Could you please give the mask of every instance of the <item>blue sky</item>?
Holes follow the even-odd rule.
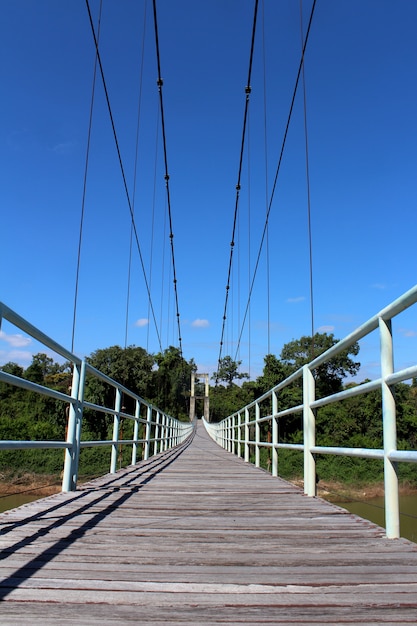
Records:
[[[417,3],[413,0],[318,0],[305,59],[306,111],[307,116],[315,330],[345,336],[416,283],[417,173]],[[0,300],[66,347],[71,348],[75,280],[95,51],[85,1],[19,0],[3,3],[0,29],[2,97],[0,103],[0,236],[2,262]],[[126,321],[130,234],[130,217],[100,76],[96,84],[85,201],[74,350],[81,356],[115,344],[127,345],[140,345],[153,352],[178,343],[170,258],[152,7],[152,2],[104,0],[101,22],[100,52],[146,272],[161,341],[160,346],[151,316],[137,247],[133,246],[128,317]],[[214,372],[219,354],[238,171],[253,12],[253,0],[157,0],[157,5],[171,203],[182,343],[185,358],[195,360],[200,371]],[[278,355],[285,343],[311,333],[310,276],[303,91],[298,92],[271,209],[267,247],[263,249],[246,324],[242,324],[300,59],[300,6],[297,0],[260,0],[231,284],[223,353],[242,360],[242,370],[259,376],[267,349]],[[5,323],[0,334],[0,364],[13,360],[27,366],[40,347]],[[396,365],[403,367],[415,362],[417,331],[416,313],[409,312],[395,321]],[[377,373],[377,335],[361,344],[362,378]],[[303,1],[303,32],[313,3]],[[91,0],[91,12],[97,24],[99,1]]]

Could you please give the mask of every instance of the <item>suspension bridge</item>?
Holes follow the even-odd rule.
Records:
[[[187,172],[186,192],[199,198],[184,218],[188,226],[201,210],[201,228],[174,239],[176,175],[172,176],[169,132],[175,125],[166,106],[163,45],[155,0],[151,12],[143,2],[142,65],[151,18],[155,51],[158,119],[154,121],[155,134],[143,148],[141,127],[143,82],[141,73],[136,121],[125,105],[131,95],[120,78],[130,71],[112,66],[115,49],[126,45],[126,59],[134,57],[128,36],[138,25],[128,18],[122,23],[117,7],[89,1],[82,17],[78,6],[63,24],[52,3],[45,3],[56,27],[36,45],[61,68],[54,73],[57,94],[67,93],[56,110],[90,109],[84,167],[66,161],[61,170],[42,156],[40,168],[61,177],[60,212],[38,211],[39,250],[50,249],[50,257],[74,256],[74,242],[78,241],[73,306],[67,264],[56,279],[37,281],[27,277],[46,274],[42,253],[29,257],[24,270],[5,271],[0,307],[1,338],[20,348],[32,341],[71,366],[72,384],[67,394],[0,369],[0,383],[48,397],[67,409],[66,435],[60,440],[1,440],[0,450],[60,449],[63,455],[62,492],[0,515],[0,591],[2,624],[51,623],[256,624],[415,624],[417,620],[417,545],[400,537],[398,464],[416,464],[417,451],[402,448],[397,436],[396,385],[417,378],[417,366],[406,321],[395,334],[396,321],[416,310],[417,288],[406,285],[403,251],[413,248],[414,187],[401,195],[407,229],[400,220],[381,219],[387,190],[371,201],[378,209],[365,211],[355,196],[336,217],[332,208],[322,222],[332,224],[318,246],[312,235],[311,151],[327,137],[325,153],[332,155],[323,168],[322,188],[339,196],[330,135],[311,124],[306,63],[313,38],[313,57],[323,70],[331,54],[317,55],[317,39],[342,41],[336,19],[355,27],[357,14],[346,11],[337,17],[321,2],[286,8],[270,20],[264,3],[256,1],[244,8],[247,25],[245,48],[249,61],[243,87],[243,125],[238,130],[231,114],[216,136],[224,149],[226,127],[240,147],[230,203],[234,207],[219,336],[218,363],[227,350],[239,359],[246,344],[249,364],[255,343],[251,328],[261,264],[265,263],[262,300],[267,302],[267,352],[271,354],[272,298],[279,289],[271,286],[271,268],[289,268],[288,259],[299,253],[287,283],[309,291],[309,297],[289,297],[287,302],[308,301],[300,327],[316,331],[318,289],[313,265],[326,274],[321,291],[360,300],[356,275],[374,258],[384,256],[383,274],[405,285],[400,296],[374,310],[374,301],[363,304],[369,315],[350,327],[344,338],[256,400],[214,425],[206,418],[182,422],[92,366],[77,347],[99,341],[101,320],[109,341],[115,341],[115,328],[124,327],[125,347],[133,329],[147,329],[147,341],[158,349],[172,337],[182,353],[184,337],[191,329],[209,327],[204,317],[185,324],[179,308],[183,301],[212,303],[203,259],[212,259],[211,274],[220,275],[217,235],[223,231],[223,208],[208,216],[221,201],[203,198],[215,158],[210,153],[203,174]],[[381,528],[316,497],[316,459],[320,454],[379,460],[384,465],[385,528]],[[381,391],[383,440],[380,449],[321,446],[316,442],[316,410],[376,390]],[[398,81],[387,57],[384,68],[401,99],[399,114],[370,110],[368,119],[384,128],[384,138],[396,145],[388,130],[394,119],[406,154],[400,176],[387,155],[400,154],[395,148],[382,150],[376,138],[366,147],[379,164],[360,183],[368,203],[368,181],[394,178],[393,188],[403,191],[413,154],[410,144],[415,132],[415,114],[406,114],[415,94],[408,92],[412,67],[398,64]],[[271,184],[267,135],[267,87],[265,63],[267,44],[259,45],[259,29],[278,28],[282,39],[291,19],[297,38],[285,91],[290,94],[287,108],[279,104],[272,134],[282,133]],[[373,337],[378,333],[377,367],[364,383],[316,399],[314,371],[357,341]],[[60,72],[68,60],[62,53],[62,32],[73,43],[89,41],[94,67],[91,93],[78,81],[84,99],[67,108],[71,92],[60,84]],[[79,462],[84,448],[109,449],[109,473],[84,485],[79,479]],[[169,3],[164,9],[169,19],[161,33],[178,32],[178,40],[172,44],[173,57],[186,33],[194,42],[205,33],[198,20],[188,29]],[[289,448],[303,458],[303,488],[295,486],[279,477],[280,452]],[[100,412],[114,421],[111,438],[90,441],[83,432],[85,410]],[[65,177],[84,178],[79,232],[62,217],[74,214]],[[284,167],[302,159],[302,172],[290,169],[291,195],[284,184],[285,219],[274,223],[277,191]],[[362,243],[362,265],[340,277],[340,248],[350,249],[353,241]],[[112,390],[113,404],[94,403],[85,395],[86,379],[94,379]],[[210,144],[213,126],[198,133],[179,131],[176,144],[194,154],[202,136]],[[280,436],[281,425],[294,414],[302,418],[302,442],[290,443]],[[315,124],[331,118],[333,92],[322,90],[312,108],[320,109]],[[47,156],[68,157],[77,142],[55,138]],[[13,16],[15,28],[5,27],[3,41],[18,30],[26,42],[32,32],[19,12]],[[370,82],[365,57],[354,65],[360,98]],[[295,382],[303,392],[298,406],[282,406],[283,391]],[[8,136],[15,154],[34,146],[21,129]],[[229,70],[222,86],[235,83],[235,73],[217,54],[212,36],[204,39],[219,67],[224,62]],[[95,152],[116,154],[117,184],[108,163],[93,161]],[[64,341],[63,320],[55,335],[44,328],[56,326],[58,300],[72,339]],[[203,72],[193,71],[196,84],[217,85],[208,63]],[[181,282],[180,248],[186,249],[191,290]],[[86,57],[73,53],[71,80],[83,74]],[[242,39],[235,13],[225,9],[224,17],[238,42]],[[7,234],[21,205],[11,202],[3,223]],[[407,356],[394,364],[394,344],[407,338]],[[163,225],[166,248],[155,249],[154,224]],[[164,181],[163,212],[157,213],[157,175]],[[399,35],[405,61],[414,58],[408,47],[415,38]],[[386,44],[388,28],[368,16],[369,23]],[[131,451],[130,466],[118,468],[119,451],[124,446]],[[4,258],[14,258],[14,237],[4,236]],[[141,282],[142,309],[133,305],[133,286]],[[350,31],[354,44],[366,50],[368,37]],[[244,198],[244,188],[256,189],[258,211],[251,213],[251,192]],[[246,204],[247,251],[243,242],[242,201]],[[271,472],[260,469],[260,455],[267,449]],[[182,97],[180,109],[191,119],[196,111]],[[14,193],[25,193],[19,177],[28,164],[21,162]],[[16,281],[27,287],[17,309]],[[399,240],[401,246],[388,262],[389,243]],[[94,203],[102,208],[99,218],[89,216],[88,207]],[[212,100],[198,102],[205,111],[215,108],[216,92]],[[190,81],[190,70],[177,84],[178,94]],[[358,150],[351,153],[358,167],[367,170]],[[279,234],[280,245],[271,244],[271,225]],[[119,278],[128,267],[127,296]],[[194,53],[189,47],[181,58],[185,66]],[[155,275],[163,276],[157,303]],[[13,158],[3,159],[13,180]],[[163,144],[151,160],[151,142]],[[296,113],[303,129],[292,134]],[[127,145],[134,156],[134,165],[126,162]],[[223,34],[228,50],[233,53],[228,31]],[[252,181],[259,168],[264,184]],[[60,234],[48,237],[51,222]],[[122,429],[126,421],[133,425],[127,436]],[[266,99],[252,109],[260,92]],[[29,233],[35,212],[25,221]],[[382,248],[368,252],[375,239]],[[302,219],[297,207],[308,205]],[[266,167],[257,168],[263,152]],[[152,183],[142,197],[145,179]],[[326,66],[334,82],[340,77]],[[54,278],[55,261],[47,263]],[[387,220],[389,236],[380,228]],[[121,217],[120,202],[128,208]],[[121,233],[129,231],[130,245]],[[37,87],[45,86],[39,73]],[[95,312],[84,304],[95,302]]]
[[[0,381],[51,397],[70,406],[66,441],[0,441],[0,449],[61,448],[66,453],[61,493],[0,515],[0,589],[3,624],[26,623],[28,619],[51,623],[108,623],[112,622],[230,624],[289,623],[414,624],[417,616],[417,544],[400,538],[397,463],[417,463],[417,451],[398,449],[396,436],[395,383],[416,376],[417,366],[395,371],[392,359],[391,319],[417,302],[417,286],[348,336],[259,399],[217,424],[204,421],[179,422],[70,353],[2,304],[0,315],[72,361],[74,372],[70,396],[0,370]],[[315,455],[332,454],[383,460],[385,473],[386,530],[315,497]],[[314,409],[326,403],[340,402],[350,394],[362,394],[378,387],[382,388],[384,449],[327,448],[315,445]],[[315,401],[313,369],[377,326],[381,333],[381,378]],[[78,467],[81,448],[105,445],[111,449],[109,475],[79,486]],[[114,417],[113,439],[87,442],[82,435],[83,411],[89,407]],[[304,491],[279,478],[279,451],[291,447],[304,455]],[[86,375],[97,377],[114,387],[114,406],[91,404],[83,395]],[[289,414],[303,413],[303,444],[291,444],[280,441],[279,426]],[[280,392],[300,375],[303,379],[304,398],[301,406],[278,410]],[[119,445],[132,446],[132,463],[127,468],[116,470]],[[272,452],[271,473],[259,469],[260,450],[266,447]],[[121,437],[121,419],[134,421],[133,438],[128,440]],[[261,439],[261,423],[270,422],[272,441]],[[134,411],[127,413],[121,402],[122,395],[133,400]]]
[[[305,497],[301,490],[254,467],[216,446],[200,421],[189,440],[146,461],[81,486],[76,492],[62,493],[0,515],[1,577],[0,585],[2,624],[34,622],[92,624],[128,623],[257,624],[347,623],[352,624],[415,624],[417,612],[417,547],[406,540],[387,541],[383,529],[319,499]]]

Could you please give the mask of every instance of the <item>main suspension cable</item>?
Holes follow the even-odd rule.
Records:
[[[98,62],[108,110],[114,139],[120,168],[126,197],[130,214],[137,247],[141,264],[144,280],[152,312],[153,319],[160,349],[162,352],[162,345],[154,309],[152,302],[151,294],[147,278],[141,249],[135,221],[132,205],[130,198],[122,159],[118,140],[113,116],[102,64],[97,39],[90,9],[89,0],[85,0],[88,12]]]
[[[316,0],[314,0],[310,15],[309,21],[307,29],[296,79],[289,111],[283,138],[272,190],[261,239],[249,294],[242,325],[239,336],[236,354],[239,348],[249,308],[251,298],[262,252],[263,246],[266,236],[270,214],[275,193],[284,152],[290,124],[294,107],[297,92],[304,60],[305,52],[309,36],[316,3]]]
[[[155,31],[155,38],[157,62],[158,78],[157,82],[159,95],[161,118],[161,123],[163,144],[165,171],[165,182],[167,198],[167,203],[170,233],[169,233],[171,252],[171,256],[175,299],[177,323],[179,347],[182,356],[182,343],[180,319],[178,291],[175,259],[174,246],[174,237],[172,223],[172,216],[170,194],[168,166],[164,110],[162,89],[163,83],[161,75],[159,42],[157,14],[156,7],[156,0],[153,0],[154,25]]]
[[[255,0],[251,42],[249,62],[248,75],[245,91],[245,103],[241,143],[237,183],[236,186],[236,196],[232,232],[227,279],[225,299],[223,315],[222,328],[218,361],[218,371],[221,364],[222,353],[227,315],[228,301],[229,295],[231,274],[233,261],[233,255],[235,243],[235,237],[241,185],[241,177],[246,133],[246,129],[251,88],[251,78],[255,39],[258,5],[258,0]],[[216,378],[216,385],[218,381]]]

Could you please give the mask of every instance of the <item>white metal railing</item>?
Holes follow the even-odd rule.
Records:
[[[76,489],[81,448],[99,446],[111,446],[110,472],[115,474],[117,463],[119,445],[132,444],[131,464],[136,465],[139,445],[143,445],[143,457],[145,461],[151,456],[174,447],[185,441],[192,433],[195,423],[181,422],[162,411],[98,370],[63,347],[17,314],[0,301],[0,330],[3,318],[72,364],[72,378],[71,395],[35,383],[0,370],[0,381],[62,401],[64,406],[69,406],[66,441],[14,441],[0,440],[0,450],[37,448],[50,449],[65,449],[65,455],[62,487],[62,491],[71,491]],[[83,408],[89,408],[107,415],[113,415],[113,434],[111,440],[82,441]],[[86,375],[95,377],[114,388],[115,392],[115,401],[113,406],[96,405],[86,400],[85,395]],[[120,439],[121,423],[124,419],[133,421],[133,437],[129,439]],[[131,399],[135,408],[134,414],[127,413],[122,406],[122,395]],[[141,423],[144,437],[139,436]]]
[[[243,457],[249,463],[251,446],[255,451],[255,466],[260,467],[260,449],[268,447],[271,451],[271,474],[278,477],[278,449],[301,450],[304,454],[304,492],[310,496],[316,495],[316,454],[328,454],[384,460],[385,510],[386,532],[388,538],[400,537],[398,478],[396,468],[397,461],[417,463],[417,451],[397,450],[396,409],[393,384],[417,377],[417,365],[394,372],[392,325],[391,321],[394,317],[417,302],[417,289],[416,285],[353,332],[259,398],[218,423],[204,423],[211,437],[221,446],[231,452]],[[348,448],[316,446],[315,410],[322,406],[377,389],[382,390],[383,449]],[[316,400],[314,370],[378,328],[380,336],[380,354],[381,376],[377,379]],[[303,444],[279,443],[279,421],[293,414],[303,414]],[[281,391],[298,379],[302,379],[303,404],[283,410],[278,410],[278,402]],[[270,422],[271,441],[260,441],[261,430],[260,424]],[[250,437],[250,430],[254,431],[254,439]]]

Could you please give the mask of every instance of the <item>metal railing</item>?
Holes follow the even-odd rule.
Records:
[[[249,463],[251,448],[255,450],[255,466],[260,467],[260,449],[268,447],[271,451],[271,474],[278,477],[278,454],[280,449],[300,450],[304,455],[304,492],[309,496],[316,496],[316,466],[315,455],[320,454],[348,456],[383,460],[384,468],[385,512],[387,538],[398,538],[400,534],[399,509],[399,487],[396,466],[398,462],[417,463],[417,451],[397,450],[396,404],[393,387],[397,383],[417,377],[417,365],[394,372],[392,324],[390,320],[417,302],[417,286],[415,286],[349,335],[260,397],[218,423],[205,423],[208,432],[217,443],[229,451],[243,457]],[[382,401],[383,449],[331,447],[316,445],[315,410],[329,404],[378,389],[382,391]],[[315,400],[315,380],[313,371],[376,329],[379,329],[381,377]],[[279,421],[296,414],[302,414],[303,430],[303,442],[299,444],[279,442]],[[302,380],[302,404],[283,410],[278,409],[280,393],[297,380]],[[271,441],[261,441],[261,427],[262,423],[269,423]]]
[[[188,422],[182,422],[162,411],[95,368],[66,349],[0,302],[0,330],[3,318],[43,345],[68,361],[72,370],[71,396],[61,392],[0,370],[0,381],[61,401],[63,405],[69,407],[66,439],[61,441],[22,441],[0,440],[0,450],[15,449],[64,449],[65,453],[62,486],[63,491],[74,491],[77,485],[80,453],[81,448],[100,446],[111,446],[110,473],[116,473],[119,446],[128,444],[132,446],[131,464],[136,465],[138,458],[138,447],[142,445],[144,461],[151,456],[180,444],[190,436],[196,424]],[[85,407],[113,417],[113,430],[112,439],[87,441],[82,440],[83,411]],[[115,390],[114,406],[105,406],[92,403],[85,398],[85,384],[87,375],[95,377]],[[133,420],[133,437],[128,439],[120,439],[122,420]],[[131,398],[135,411],[128,414],[122,405],[122,398]],[[140,425],[144,436],[140,437]]]

